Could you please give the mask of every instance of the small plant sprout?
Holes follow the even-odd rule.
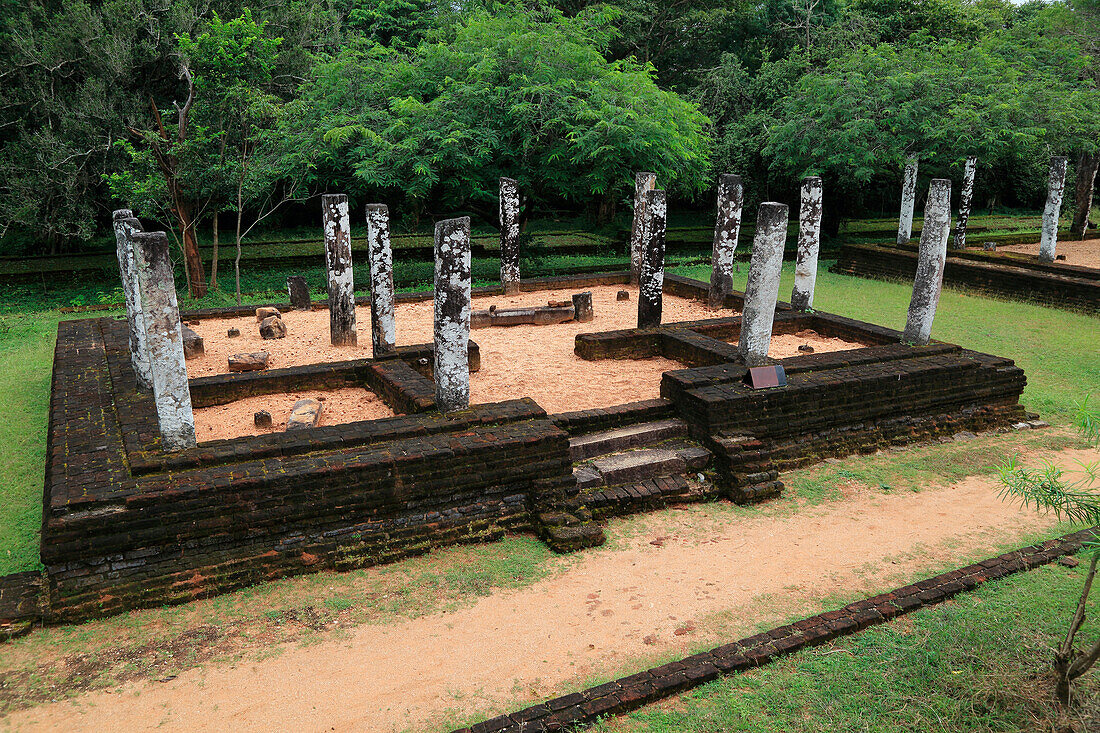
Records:
[[[1063,641],[1055,651],[1054,666],[1057,702],[1065,709],[1072,705],[1072,683],[1100,660],[1100,639],[1093,640],[1082,649],[1076,647],[1076,637],[1085,619],[1086,608],[1100,561],[1100,484],[1100,461],[1089,462],[1077,461],[1078,468],[1068,474],[1047,459],[1040,468],[1032,469],[1020,465],[1016,457],[1010,457],[998,469],[1003,499],[1020,501],[1026,506],[1054,512],[1058,517],[1075,523],[1093,525],[1093,533],[1082,549],[1091,556],[1082,591]],[[1100,449],[1100,418],[1087,397],[1077,404],[1074,425],[1093,449]]]

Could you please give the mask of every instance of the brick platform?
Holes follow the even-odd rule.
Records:
[[[1091,313],[1100,313],[1100,270],[1057,263],[1044,264],[1009,253],[987,253],[983,251],[949,251],[944,273],[944,283],[951,286],[964,287],[1012,299],[1024,300]],[[832,272],[876,279],[911,281],[916,271],[916,249],[866,244],[851,244],[842,246]]]
[[[781,304],[775,331],[794,332],[806,328],[871,344],[861,349],[784,358],[788,387],[755,391],[740,384],[745,371],[731,342],[740,334],[738,316],[577,336],[576,353],[586,359],[665,355],[686,365],[662,376],[662,400],[549,416],[530,399],[483,405],[446,416],[435,410],[427,347],[406,348],[387,360],[362,360],[191,380],[193,403],[204,406],[280,389],[360,385],[371,389],[403,416],[219,441],[174,453],[162,451],[151,394],[138,389],[131,367],[125,323],[115,319],[65,321],[59,325],[50,408],[41,557],[46,569],[44,587],[35,604],[0,605],[0,612],[54,622],[70,621],[207,596],[268,579],[329,568],[345,569],[389,561],[457,542],[490,541],[509,531],[533,531],[561,551],[598,544],[603,536],[594,518],[718,496],[744,502],[775,496],[782,488],[777,472],[806,462],[969,430],[1003,429],[1024,416],[1018,401],[1025,375],[1011,361],[937,343],[921,349],[899,344],[899,332],[825,313],[796,314]],[[686,421],[692,437],[715,456],[705,493],[675,479],[583,494],[573,476],[569,436],[671,416]],[[623,283],[627,273],[523,281],[526,290]],[[664,289],[679,296],[706,299],[707,284],[667,274]],[[237,309],[185,313],[186,320],[237,313]],[[726,304],[737,306],[742,295],[732,294]]]
[[[1064,555],[1075,553],[1094,532],[1091,528],[945,573],[821,614],[576,693],[552,699],[541,704],[460,729],[454,733],[549,733],[591,724],[602,716],[620,715],[672,696],[725,675],[764,665],[781,656],[821,644],[946,600],[989,581],[1047,564]]]

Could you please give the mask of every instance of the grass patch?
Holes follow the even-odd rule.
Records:
[[[990,583],[951,601],[821,647],[805,650],[764,667],[702,686],[673,701],[598,724],[593,730],[603,733],[622,731],[680,732],[749,731],[755,733],[787,731],[876,731],[884,733],[919,731],[995,731],[1050,730],[1055,719],[1051,683],[1044,673],[1054,645],[1064,629],[1083,580],[1083,569],[1069,569],[1055,564]],[[1098,723],[1096,698],[1100,685],[1095,674],[1083,680],[1083,692],[1093,700],[1082,710],[1081,730]],[[1100,634],[1100,626],[1094,618],[1084,634]]]

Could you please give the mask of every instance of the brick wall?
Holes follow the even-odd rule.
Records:
[[[959,254],[949,252],[944,274],[944,282],[949,285],[969,288],[1009,298],[1027,300],[1094,313],[1100,312],[1100,271],[1056,263],[1043,265],[1001,255],[967,251]],[[916,253],[912,249],[870,245],[845,245],[840,251],[833,272],[871,278],[912,280],[916,270]]]

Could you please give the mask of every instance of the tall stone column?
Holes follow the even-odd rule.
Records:
[[[136,258],[132,236],[144,230],[129,208],[113,211],[113,225],[116,238],[116,249],[127,314],[131,361],[138,383],[145,388],[151,388],[152,384],[149,359],[145,337],[145,330],[138,278]]]
[[[641,266],[643,242],[643,231],[645,220],[645,193],[656,188],[656,173],[650,172],[638,172],[636,176],[634,198],[634,211],[630,246],[631,264],[631,284],[638,284]]]
[[[1067,166],[1067,158],[1062,156],[1053,156],[1051,160],[1048,183],[1048,195],[1044,211],[1042,226],[1039,259],[1043,262],[1054,262],[1059,221]]]
[[[335,346],[357,346],[357,340],[349,210],[347,196],[343,194],[327,194],[322,197],[323,226],[328,282],[331,344]]]
[[[470,217],[464,217],[437,222],[435,229],[434,375],[436,404],[444,413],[469,407],[469,378],[468,347],[471,317],[471,272]]]
[[[966,160],[960,198],[960,206],[959,215],[952,244],[952,249],[961,250],[965,248],[967,222],[972,208],[973,193],[977,162],[977,156],[969,156]]]
[[[822,179],[818,177],[808,177],[802,180],[800,214],[795,279],[791,300],[792,307],[801,311],[812,309],[818,264],[822,215]]]
[[[166,450],[175,451],[196,446],[196,435],[183,346],[182,331],[170,257],[168,238],[164,232],[136,232],[130,235],[133,243],[147,349],[150,365],[151,383],[163,444]]]
[[[931,182],[924,212],[924,219],[918,252],[917,270],[903,338],[906,342],[921,346],[929,343],[931,330],[942,286],[942,282],[951,223],[951,181],[947,179],[935,179]]]
[[[748,366],[760,366],[766,363],[772,332],[774,316],[777,300],[788,219],[788,205],[768,201],[759,207],[746,289],[739,342],[739,352]]]
[[[734,267],[734,257],[738,242],[743,202],[743,186],[740,176],[732,174],[719,175],[717,201],[717,215],[714,233],[712,256],[712,269],[708,299],[708,306],[715,309],[721,308],[726,298],[733,290],[732,276]]]
[[[662,312],[667,204],[665,190],[654,189],[647,191],[644,197],[645,217],[643,228],[643,243],[641,264],[639,276],[638,318],[638,329],[659,326],[662,319]]]
[[[372,353],[375,358],[396,352],[395,319],[395,294],[393,272],[393,258],[391,246],[388,207],[384,204],[368,204],[366,208],[368,252],[371,281]]]
[[[917,188],[918,156],[914,154],[908,157],[904,171],[897,241],[898,245],[908,244],[911,238]]]
[[[499,181],[500,256],[501,260],[501,280],[505,296],[518,293],[520,289],[520,257],[518,241],[520,232],[519,219],[520,205],[518,183],[514,179],[502,177]]]

